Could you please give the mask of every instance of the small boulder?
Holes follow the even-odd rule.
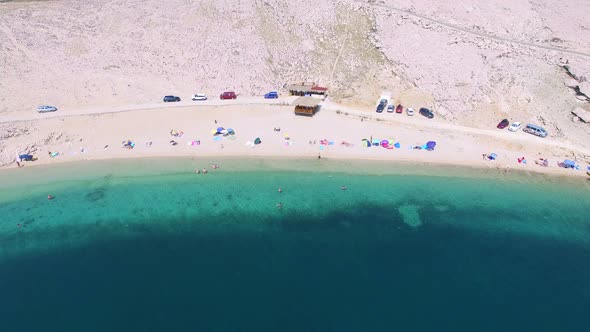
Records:
[[[570,78],[565,80],[564,85],[569,88],[575,89],[577,88],[579,83],[574,79]]]

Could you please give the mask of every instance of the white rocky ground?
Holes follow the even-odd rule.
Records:
[[[313,81],[329,86],[332,100],[353,107],[366,107],[368,112],[382,91],[391,91],[394,100],[412,106],[429,106],[447,120],[467,126],[491,128],[502,118],[542,124],[556,138],[590,147],[590,124],[582,123],[570,113],[576,106],[590,110],[589,101],[564,84],[570,77],[559,64],[567,64],[575,70],[578,85],[590,78],[590,2],[582,0],[564,2],[556,0],[518,1],[499,0],[411,1],[245,0],[167,0],[99,0],[91,1],[66,0],[54,1],[0,3],[0,116],[31,111],[40,103],[65,107],[111,106],[158,101],[164,94],[176,94],[185,98],[200,90],[215,96],[223,90],[233,90],[243,95],[256,95],[298,81]],[[17,134],[13,126],[2,130],[2,136]]]

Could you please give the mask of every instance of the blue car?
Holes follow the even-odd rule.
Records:
[[[279,97],[278,92],[274,91],[270,92],[269,92],[264,95],[264,98],[267,99],[277,99]]]

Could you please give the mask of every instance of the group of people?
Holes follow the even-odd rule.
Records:
[[[195,174],[200,174],[202,172],[204,174],[208,173],[207,169],[205,168],[204,168],[201,170],[197,168],[195,170]],[[220,166],[217,164],[214,163],[209,166],[213,169],[218,169]]]

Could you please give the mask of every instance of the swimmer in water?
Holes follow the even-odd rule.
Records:
[[[342,190],[346,190],[348,188],[346,186],[342,186],[341,188]]]
[[[280,188],[278,188],[278,192],[281,193],[282,193],[282,189]]]
[[[195,169],[195,173],[198,174],[200,174],[200,170],[199,169]]]
[[[54,199],[54,196],[50,195],[47,196],[48,200],[50,200]]]
[[[278,202],[276,206],[278,207],[276,208],[282,209],[283,205],[280,201],[279,204]]]
[[[207,172],[208,172],[204,167],[203,170],[202,170],[205,175]]]

